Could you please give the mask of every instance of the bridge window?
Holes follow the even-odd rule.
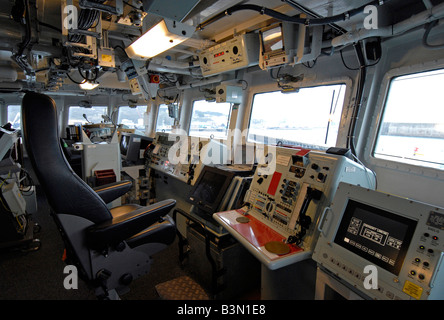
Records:
[[[132,129],[136,129],[145,132],[145,123],[144,121],[147,108],[146,104],[141,106],[132,107],[126,106],[119,106],[118,117],[118,124],[122,124],[126,127]]]
[[[12,124],[12,128],[16,129],[20,129],[21,118],[20,113],[21,115],[21,105],[9,105],[7,109],[7,115],[8,119],[7,121]]]
[[[335,146],[339,127],[346,88],[345,84],[301,88],[298,92],[286,93],[279,91],[254,94],[248,134],[248,141],[268,144],[279,143],[316,149],[323,149],[327,147]]]
[[[172,127],[174,124],[174,118],[173,118],[169,116],[169,112],[168,105],[166,104],[163,104],[159,105],[159,110],[157,118],[156,127],[156,132],[170,132],[172,131]]]
[[[189,134],[191,136],[222,138],[226,138],[228,134],[229,122],[231,107],[231,103],[221,103],[211,102],[204,100],[198,100],[193,103],[193,108],[190,125]]]
[[[405,75],[396,77],[391,80],[373,154],[377,158],[415,165],[444,169],[444,92],[442,86],[444,82],[444,69]]]
[[[90,108],[75,106],[69,107],[69,112],[68,125],[82,124],[95,123],[100,123],[104,121],[101,115],[107,115],[107,106],[93,106]]]

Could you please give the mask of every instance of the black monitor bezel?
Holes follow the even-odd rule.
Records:
[[[415,232],[418,221],[399,214],[387,208],[383,208],[377,207],[349,198],[345,206],[344,211],[339,223],[338,228],[334,237],[334,243],[349,251],[363,259],[369,261],[369,264],[374,264],[391,273],[397,276],[399,276],[402,266],[404,262],[411,242]],[[351,245],[343,240],[347,232],[348,227],[353,216],[357,208],[370,212],[378,216],[406,226],[407,228],[404,234],[403,243],[393,266]]]
[[[120,151],[123,158],[128,161],[132,162],[136,162],[140,160],[140,150],[144,149],[146,149],[141,147],[142,143],[142,140],[147,141],[147,145],[148,145],[153,142],[154,139],[150,137],[133,133],[122,133],[121,135],[121,139],[119,145],[121,150]],[[128,144],[126,150],[126,152],[123,152],[122,147],[123,140],[127,138],[125,137],[129,137]],[[141,138],[140,142],[136,143],[134,141],[135,138]]]

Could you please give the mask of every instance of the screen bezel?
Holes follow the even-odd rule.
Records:
[[[408,251],[411,242],[415,232],[418,221],[401,215],[388,209],[377,207],[349,198],[346,203],[344,209],[339,225],[333,240],[335,244],[369,262],[376,265],[389,272],[399,277],[400,272]],[[370,212],[378,216],[392,221],[396,223],[401,223],[407,227],[402,244],[394,265],[391,265],[349,244],[343,240],[347,233],[347,230],[351,220],[357,208]]]
[[[140,155],[140,151],[143,149],[145,150],[148,145],[153,142],[154,139],[150,137],[142,135],[135,134],[131,134],[130,137],[128,146],[128,150],[126,156],[126,160],[129,161],[137,162],[141,159]],[[135,143],[135,139],[140,139],[140,141],[136,142]]]

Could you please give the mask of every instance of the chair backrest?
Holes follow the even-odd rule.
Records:
[[[96,223],[112,219],[112,215],[105,203],[92,188],[87,185],[71,168],[63,153],[59,137],[56,105],[53,99],[46,95],[37,93],[27,93],[22,100],[22,108],[21,117],[24,143],[33,168],[50,205],[56,214],[66,214],[79,216]]]

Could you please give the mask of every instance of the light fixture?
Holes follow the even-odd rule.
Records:
[[[88,81],[85,81],[81,83],[78,85],[82,88],[80,89],[87,90],[92,90],[96,88],[96,87],[100,85],[97,83],[92,82]]]
[[[129,46],[125,50],[130,59],[144,59],[151,58],[177,45],[190,38],[194,32],[195,28],[192,26],[167,19],[163,19],[158,23],[146,32]]]

